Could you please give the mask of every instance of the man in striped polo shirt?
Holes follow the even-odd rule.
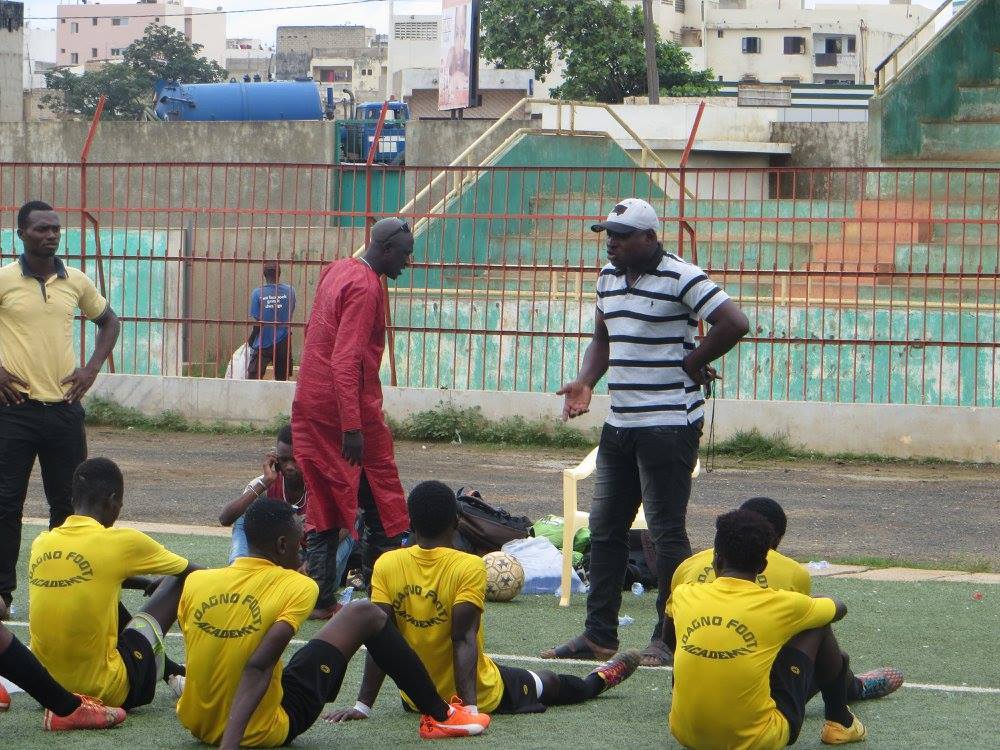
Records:
[[[734,302],[697,267],[664,250],[656,236],[661,226],[653,208],[643,200],[629,197],[615,205],[606,221],[591,226],[594,232],[606,231],[608,262],[597,281],[597,306],[593,339],[586,351],[579,375],[557,392],[565,397],[564,420],[588,412],[593,388],[607,371],[611,406],[600,440],[594,496],[590,516],[591,544],[590,588],[584,634],[542,654],[549,658],[609,659],[618,649],[618,614],[628,555],[628,533],[641,501],[656,549],[658,587],[657,624],[642,664],[657,665],[668,663],[670,655],[661,638],[664,609],[675,567],[692,553],[686,530],[686,511],[703,423],[704,401],[702,388],[719,376],[710,363],[727,353],[749,331],[747,318]],[[694,341],[699,320],[707,320],[712,329],[698,344]]]

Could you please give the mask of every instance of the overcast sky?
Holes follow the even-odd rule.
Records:
[[[310,0],[186,0],[189,6],[213,9],[222,6],[227,12],[227,36],[256,38],[273,44],[277,25],[317,25],[362,24],[374,27],[380,32],[387,32],[389,0],[327,0],[331,6],[295,9],[296,5],[310,5]],[[24,0],[26,14],[31,25],[40,28],[55,28],[55,21],[50,19],[56,15],[56,0]],[[440,11],[440,0],[393,0],[394,14],[436,13]],[[844,0],[849,3],[888,4],[886,0]],[[918,4],[935,7],[940,3],[936,0],[915,0]],[[246,10],[276,8],[280,9],[255,12],[236,12]],[[836,4],[839,0],[819,0],[823,4]],[[809,0],[808,5],[813,5],[815,0]],[[324,0],[312,0],[314,4]]]

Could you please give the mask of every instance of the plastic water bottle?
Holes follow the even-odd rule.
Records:
[[[632,594],[636,597],[642,597],[645,591],[644,586],[638,581],[632,584],[631,589]]]
[[[625,615],[619,617],[618,622],[619,627],[625,627],[631,625],[636,621],[631,616]]]
[[[820,561],[811,561],[806,565],[807,569],[811,572],[816,572],[826,570],[830,567],[829,561],[822,560]]]
[[[338,601],[341,606],[345,606],[351,602],[354,590],[354,587],[346,587],[342,592],[338,599]]]

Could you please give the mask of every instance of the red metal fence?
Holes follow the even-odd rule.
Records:
[[[282,281],[296,287],[299,304],[291,324],[293,357],[299,350],[319,269],[363,246],[366,220],[402,212],[417,230],[414,268],[390,286],[395,375],[399,385],[497,390],[550,391],[574,375],[592,329],[594,281],[604,256],[600,238],[588,230],[619,198],[635,195],[650,200],[662,218],[664,246],[699,264],[734,297],[752,320],[751,334],[723,363],[720,396],[736,398],[998,406],[998,250],[1000,246],[1000,171],[977,169],[688,169],[681,172],[625,167],[490,167],[441,169],[281,164],[0,164],[0,258],[7,263],[20,251],[13,227],[16,209],[25,199],[45,199],[57,207],[65,225],[64,256],[96,278],[125,324],[113,365],[118,372],[220,376],[249,329],[248,300],[267,259],[280,263]],[[690,192],[681,206],[679,182]]]

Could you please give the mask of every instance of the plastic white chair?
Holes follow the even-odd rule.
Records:
[[[576,532],[582,528],[589,527],[589,514],[578,510],[578,483],[592,474],[596,468],[598,448],[594,448],[578,465],[563,470],[563,511],[564,525],[562,555],[562,569],[560,606],[567,607],[570,601],[573,542]],[[648,529],[643,508],[640,504],[636,518],[631,528],[642,530]],[[700,474],[701,468],[699,459],[692,472],[692,478],[697,478]]]

